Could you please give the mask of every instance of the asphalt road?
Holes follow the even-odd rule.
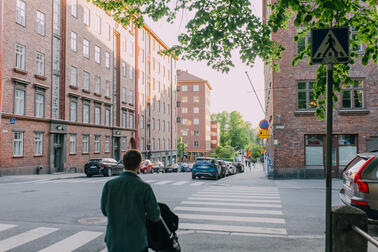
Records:
[[[264,176],[260,166],[244,173],[217,180],[191,180],[191,173],[149,174],[139,175],[146,181],[151,184],[159,201],[167,204],[180,218],[179,240],[183,251],[233,251],[237,252],[250,251],[324,251],[325,205],[325,184],[323,180],[268,180]],[[0,241],[0,251],[53,251],[106,251],[103,241],[106,223],[99,208],[101,191],[105,182],[112,178],[96,177],[87,178],[81,174],[64,174],[60,175],[45,175],[0,177]],[[341,181],[333,180],[333,205],[341,205],[338,195],[338,190],[341,186]],[[372,234],[378,236],[378,227],[369,227]],[[376,251],[371,247],[368,251]]]

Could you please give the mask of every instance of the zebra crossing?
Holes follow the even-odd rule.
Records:
[[[258,236],[281,237],[287,237],[287,232],[285,225],[279,191],[274,187],[259,187],[237,186],[220,187],[210,186],[205,189],[193,194],[174,208],[174,212],[180,217],[179,232],[185,233],[189,231],[200,232],[207,232],[220,234]]]
[[[33,243],[39,243],[43,239],[42,243],[46,244],[46,242],[54,241],[54,244],[47,244],[44,248],[36,250],[33,249],[33,251],[45,252],[70,252],[81,248],[96,239],[100,239],[100,243],[103,244],[103,238],[99,238],[105,233],[103,232],[85,231],[79,231],[69,236],[62,239],[54,237],[46,238],[47,236],[58,233],[62,229],[53,227],[39,227],[15,234],[11,236],[0,241],[0,252],[10,251],[14,249],[17,251],[32,251],[29,249],[22,246],[29,246],[33,247]],[[0,235],[2,236],[4,232],[11,231],[15,228],[20,226],[12,224],[0,224]],[[101,245],[102,247],[105,245]]]
[[[1,185],[8,185],[29,184],[37,185],[50,184],[104,184],[109,180],[113,178],[87,178],[81,179],[75,178],[71,178],[69,179],[63,179],[41,180],[37,180],[27,181],[21,182],[7,183],[0,184]],[[152,179],[143,180],[152,185],[158,185],[156,186],[162,185],[185,186],[199,186],[204,185],[207,183],[203,181],[192,182],[194,181],[184,180],[180,181],[174,180],[162,180]]]

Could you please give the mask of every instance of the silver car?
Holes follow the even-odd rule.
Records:
[[[361,209],[366,212],[369,218],[378,219],[378,160],[377,156],[378,152],[372,152],[359,154],[344,168],[343,175],[343,187],[340,191],[340,198],[346,205],[350,205]]]

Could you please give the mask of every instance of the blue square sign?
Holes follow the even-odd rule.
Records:
[[[349,27],[338,27],[336,28],[332,28],[312,29],[311,32],[312,43],[311,54],[311,62],[314,64],[334,64],[349,63]]]
[[[15,124],[16,119],[14,118],[10,118],[10,124]]]

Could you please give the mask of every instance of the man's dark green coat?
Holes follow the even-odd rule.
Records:
[[[132,172],[127,171],[122,173],[119,177],[111,180],[106,183],[103,189],[101,201],[101,209],[104,215],[108,217],[107,229],[105,239],[109,252],[139,252],[148,247],[146,224],[146,218],[154,222],[160,220],[160,210],[151,186],[145,182],[136,174]]]

